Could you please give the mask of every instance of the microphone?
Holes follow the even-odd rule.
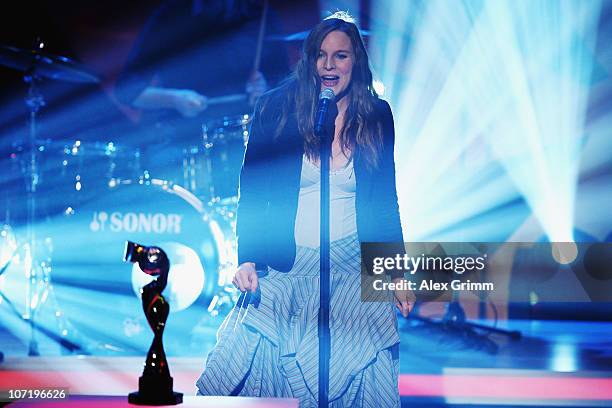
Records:
[[[326,88],[320,93],[319,98],[315,120],[314,133],[318,136],[324,136],[324,134],[326,119],[330,104],[334,103],[335,95],[332,89]]]

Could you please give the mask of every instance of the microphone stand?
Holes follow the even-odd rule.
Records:
[[[330,169],[331,147],[333,136],[329,134],[329,127],[325,126],[321,132],[316,132],[320,139],[320,175],[321,179],[320,204],[320,303],[318,323],[319,355],[319,384],[318,395],[319,407],[328,408],[330,358],[331,342],[329,322],[330,304],[330,226],[329,222],[330,216]]]

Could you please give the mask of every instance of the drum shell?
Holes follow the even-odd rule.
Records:
[[[206,200],[229,199],[238,195],[239,178],[248,137],[248,129],[250,121],[250,116],[246,114],[236,116],[226,117],[209,121],[202,126],[202,145],[188,147],[183,153],[183,185],[196,194]]]
[[[10,156],[13,178],[20,178],[19,183],[13,183],[16,195],[24,196],[32,189],[30,180],[35,179],[34,197],[36,201],[37,217],[53,216],[92,198],[106,190],[109,184],[118,180],[127,180],[137,178],[141,175],[140,156],[138,149],[133,149],[110,142],[82,142],[78,140],[39,140],[36,144],[34,154],[34,166],[32,166],[30,147],[24,142],[17,142],[13,144]],[[12,207],[16,223],[25,221],[25,211]]]

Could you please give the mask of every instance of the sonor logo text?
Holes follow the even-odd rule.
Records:
[[[129,212],[125,213],[117,212],[108,213],[103,211],[93,212],[93,218],[90,224],[90,230],[94,232],[101,232],[106,231],[115,232],[173,234],[181,234],[181,228],[182,216],[178,214],[152,213],[145,213]]]

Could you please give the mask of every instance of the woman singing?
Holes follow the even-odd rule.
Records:
[[[320,183],[319,139],[314,135],[314,121],[319,93],[329,87],[336,96],[338,115],[330,128],[334,131],[330,163],[331,354],[329,394],[330,407],[370,406],[399,407],[398,378],[398,351],[399,339],[395,312],[390,302],[361,302],[360,297],[360,242],[403,242],[395,185],[393,117],[388,103],[379,99],[372,85],[372,76],[365,47],[357,27],[346,13],[336,13],[314,27],[305,41],[303,55],[292,76],[285,84],[261,97],[256,107],[241,176],[237,229],[239,266],[233,282],[244,294],[246,310],[241,311],[240,305],[227,317],[218,333],[217,344],[208,356],[205,369],[197,383],[199,394],[298,398],[303,407],[318,406],[318,348]],[[415,301],[410,291],[395,291],[395,304],[406,317]]]

